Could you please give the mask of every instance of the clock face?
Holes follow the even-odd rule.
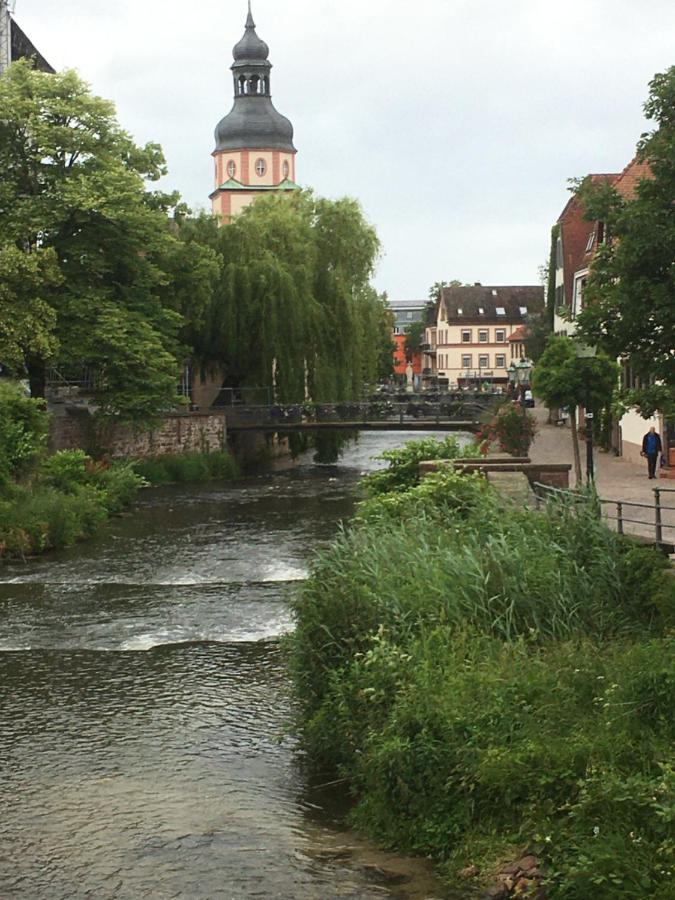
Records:
[[[255,170],[258,176],[261,177],[265,175],[267,170],[267,166],[265,160],[261,158],[257,158],[255,165]]]

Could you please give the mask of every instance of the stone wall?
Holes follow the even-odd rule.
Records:
[[[93,433],[91,416],[84,410],[64,408],[53,416],[50,429],[50,449],[55,450],[79,448],[116,458],[123,457],[141,457],[172,454],[178,455],[191,452],[210,452],[226,449],[226,418],[224,412],[190,412],[170,414],[165,416],[161,425],[151,431],[138,431],[129,426],[112,424]]]

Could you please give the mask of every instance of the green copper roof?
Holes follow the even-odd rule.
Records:
[[[280,191],[299,190],[300,186],[288,179],[285,179],[277,185],[245,185],[233,178],[231,178],[219,186],[218,190],[222,190],[235,191],[235,190],[248,192],[253,191]]]

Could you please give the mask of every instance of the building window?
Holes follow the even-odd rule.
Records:
[[[472,334],[471,330],[462,330],[461,337],[462,343],[471,343],[472,339]]]
[[[505,308],[503,307],[496,307],[496,312],[497,316],[505,316],[506,312]]]
[[[504,354],[497,354],[495,358],[495,368],[506,368],[506,358]]]
[[[229,160],[227,164],[227,173],[230,178],[233,178],[236,174],[236,165],[233,160]]]
[[[595,240],[595,232],[591,232],[588,237],[588,238],[585,250],[587,253],[591,251]]]
[[[479,369],[487,369],[489,366],[489,356],[486,354],[480,354],[479,357]]]
[[[558,237],[556,241],[556,268],[561,269],[563,266],[562,241],[561,237]]]
[[[478,310],[479,315],[483,315],[484,313],[484,309],[483,307],[479,307]]]
[[[488,341],[488,330],[486,329],[480,329],[478,333],[479,343],[487,343]]]
[[[288,179],[290,174],[290,167],[288,161],[284,161],[282,167],[282,174],[284,179]]]
[[[410,320],[409,321],[413,319],[413,313],[411,312],[407,312],[406,315],[406,320]]]
[[[255,165],[256,174],[260,177],[264,176],[267,170],[267,166],[265,160],[261,158],[257,158]]]
[[[497,329],[495,333],[495,340],[498,344],[506,341],[506,333],[505,329]]]
[[[583,293],[586,280],[586,276],[584,275],[576,278],[575,277],[572,316],[575,317],[580,313],[583,307]]]
[[[520,315],[525,317],[528,313],[528,308],[525,306],[521,306],[519,307]]]
[[[463,310],[462,308],[458,308],[457,311],[458,316],[462,316],[463,314]]]
[[[565,305],[565,300],[564,287],[562,284],[555,287],[555,301],[556,309],[562,309]]]
[[[465,369],[471,369],[472,365],[472,355],[462,355],[462,367]]]

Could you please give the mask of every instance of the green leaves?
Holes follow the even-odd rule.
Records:
[[[308,393],[314,401],[350,399],[359,395],[363,382],[374,382],[391,368],[390,323],[384,303],[368,282],[380,247],[374,230],[365,220],[356,201],[345,199],[334,201],[318,198],[308,191],[288,196],[267,196],[256,201],[225,228],[219,229],[208,216],[181,222],[178,233],[182,240],[212,250],[219,273],[212,275],[213,294],[203,307],[183,309],[187,320],[186,333],[204,367],[224,370],[226,383],[235,386],[274,386],[278,402],[302,402]]]
[[[175,405],[179,365],[188,353],[179,338],[188,339],[181,316],[187,311],[202,325],[221,266],[210,249],[178,241],[169,226],[168,212],[178,203],[177,195],[146,192],[145,181],[155,181],[167,171],[161,149],[156,143],[138,147],[117,123],[113,104],[94,95],[73,71],[49,75],[33,70],[28,62],[21,61],[10,66],[0,79],[0,272],[0,364],[16,372],[29,371],[33,387],[41,384],[47,364],[72,373],[94,369],[99,390],[94,400],[99,418],[111,416],[145,425]]]
[[[650,84],[650,96],[645,106],[646,116],[655,122],[655,130],[643,136],[638,147],[638,160],[649,165],[652,177],[639,181],[633,199],[624,199],[609,185],[595,186],[585,182],[581,185],[580,194],[590,218],[603,220],[609,237],[596,257],[585,287],[585,307],[578,319],[578,332],[589,341],[602,346],[610,355],[627,357],[635,374],[640,375],[643,383],[628,399],[637,405],[643,415],[649,415],[659,408],[669,414],[675,414],[675,303],[675,205],[675,66],[657,75]],[[655,381],[662,387],[657,399],[649,385]]]

